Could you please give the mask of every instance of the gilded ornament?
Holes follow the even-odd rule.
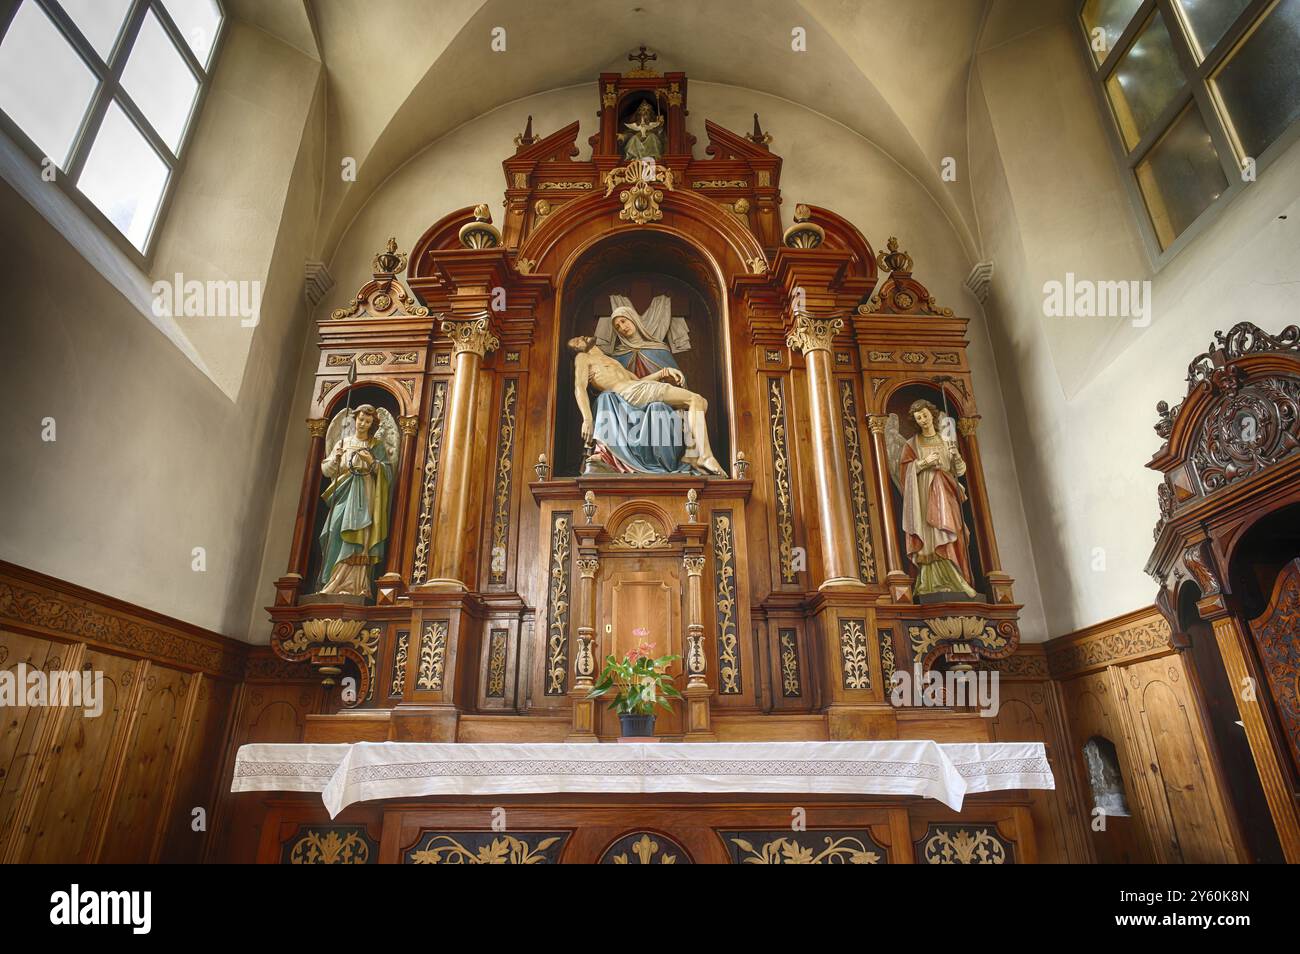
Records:
[[[441,326],[442,332],[449,337],[455,354],[472,353],[481,357],[499,347],[500,341],[490,328],[488,319],[483,317],[475,319],[455,320],[442,321]]]
[[[490,558],[490,582],[494,584],[505,583],[509,538],[510,507],[513,479],[513,458],[516,429],[516,410],[518,383],[517,378],[509,378],[504,384],[498,426],[498,441],[496,457],[496,473],[494,481],[492,532]]]
[[[795,324],[786,339],[787,347],[799,350],[805,354],[815,350],[831,351],[834,337],[843,329],[844,321],[840,318],[819,319],[804,313],[799,313],[796,317]]]
[[[787,444],[784,389],[780,377],[769,377],[768,384],[769,431],[773,449],[773,482],[775,494],[778,547],[781,578],[784,583],[794,583],[798,580],[793,564],[793,532],[791,476]]]
[[[564,695],[567,690],[568,639],[570,607],[570,527],[572,516],[571,512],[555,512],[552,516],[550,563],[549,567],[548,618],[545,665],[545,695]]]
[[[713,514],[713,552],[715,571],[716,627],[719,661],[719,695],[740,695],[742,688],[737,618],[735,547],[731,511],[721,511]]]
[[[426,582],[431,548],[432,528],[442,440],[444,429],[448,387],[447,380],[434,381],[425,463],[423,474],[412,579],[413,584]]]
[[[668,540],[660,534],[647,520],[638,517],[629,522],[621,535],[613,541],[614,545],[639,550],[665,548],[670,545]]]
[[[425,622],[420,644],[416,689],[424,691],[439,691],[443,689],[449,625],[444,619]]]
[[[839,624],[840,634],[839,642],[842,673],[842,687],[847,690],[869,690],[871,686],[868,649],[865,631],[865,619],[841,619]]]
[[[616,186],[625,184],[630,187],[619,192],[619,198],[623,205],[619,218],[637,225],[643,225],[664,218],[659,204],[663,199],[663,191],[655,187],[661,183],[669,192],[674,190],[673,174],[670,168],[651,159],[634,159],[625,166],[616,168],[605,174],[606,196],[610,196]]]

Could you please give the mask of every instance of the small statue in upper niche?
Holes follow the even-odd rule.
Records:
[[[321,497],[329,508],[320,538],[322,558],[318,593],[370,597],[373,568],[383,560],[389,531],[389,519],[393,477],[398,458],[397,428],[388,410],[363,403],[355,411],[341,410],[330,424],[326,444],[332,448],[321,464],[322,474],[331,481]]]
[[[898,415],[890,414],[886,430],[886,442],[892,475],[903,497],[902,522],[907,556],[918,568],[913,590],[917,597],[942,593],[957,598],[977,599],[980,595],[971,587],[972,571],[969,558],[969,534],[963,519],[962,505],[967,496],[958,479],[966,473],[966,466],[956,443],[953,422],[928,400],[914,401],[908,412],[918,432],[906,440],[900,435]]]
[[[632,133],[619,134],[623,141],[623,157],[626,162],[636,159],[659,159],[663,153],[662,129],[664,122],[662,116],[657,116],[648,101],[643,101],[637,109],[632,120],[625,125]]]

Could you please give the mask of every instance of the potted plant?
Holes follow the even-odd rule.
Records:
[[[678,654],[653,657],[654,643],[644,640],[648,633],[647,629],[639,628],[632,633],[641,640],[636,649],[628,651],[621,660],[611,654],[606,659],[599,681],[589,694],[588,699],[615,692],[609,708],[619,713],[622,738],[653,737],[656,704],[671,713],[672,709],[667,700],[683,698],[666,670],[668,665],[681,658]]]

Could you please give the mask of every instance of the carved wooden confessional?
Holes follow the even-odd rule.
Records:
[[[341,693],[319,738],[518,740],[591,739],[616,735],[615,725],[585,696],[605,655],[636,646],[636,628],[649,628],[660,649],[681,654],[680,685],[687,703],[659,724],[660,734],[688,739],[891,738],[901,733],[888,690],[893,670],[971,665],[1011,655],[1019,641],[1012,581],[1001,569],[984,480],[963,319],[935,302],[894,240],[878,256],[856,228],[830,209],[798,204],[790,228],[780,229],[780,160],[760,126],[741,136],[706,120],[707,158],[697,158],[686,126],[688,78],[641,69],[599,76],[599,123],[589,160],[578,160],[577,121],[543,138],[526,129],[505,161],[505,211],[498,228],[485,205],[453,211],[428,228],[405,259],[391,242],[353,301],[323,321],[301,494],[287,574],[277,582],[272,643],[282,658],[315,663],[329,680],[356,678],[355,693]],[[624,280],[632,290],[665,291],[687,312],[709,388],[709,427],[731,476],[581,476],[568,336],[591,320],[592,301]],[[326,430],[340,408],[364,402],[387,409],[401,430],[388,548],[371,600],[316,595]],[[887,423],[922,398],[952,415],[962,456],[975,600],[919,603],[900,534],[900,500],[886,452]],[[656,160],[625,160],[627,124],[644,103],[662,120],[663,149]],[[953,718],[983,739],[981,720],[921,711],[905,734],[959,736]]]
[[[1300,675],[1300,328],[1291,325],[1275,337],[1244,321],[1225,333],[1216,331],[1214,344],[1189,364],[1187,398],[1173,409],[1161,401],[1156,432],[1166,441],[1148,466],[1161,472],[1156,545],[1146,568],[1161,584],[1156,602],[1172,628],[1174,645],[1186,653],[1216,749],[1214,763],[1228,773],[1235,812],[1257,858],[1300,862],[1300,699],[1297,695]]]

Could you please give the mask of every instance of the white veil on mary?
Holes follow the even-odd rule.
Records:
[[[672,304],[670,295],[663,294],[655,297],[644,314],[639,314],[628,297],[620,295],[610,295],[611,314],[598,318],[594,335],[599,346],[608,354],[621,354],[633,349],[633,343],[637,347],[667,350],[673,353],[679,353],[690,349],[689,331],[685,319],[671,315]],[[641,342],[625,342],[613,327],[613,319],[618,315],[625,315],[636,326]]]

